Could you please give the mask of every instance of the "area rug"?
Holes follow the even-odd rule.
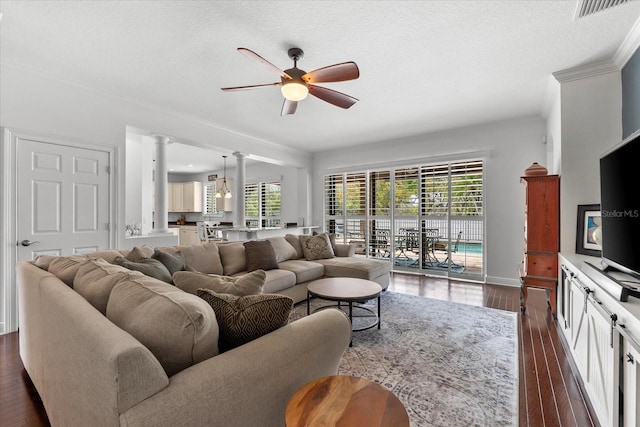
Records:
[[[348,348],[342,359],[338,374],[364,377],[383,385],[392,391],[406,407],[412,427],[451,426],[516,426],[518,422],[518,377],[517,314],[509,312],[448,302],[386,291],[382,295],[382,318],[381,329],[374,328],[353,333],[353,347]],[[306,301],[295,306],[289,320],[294,320],[306,315]],[[355,328],[371,322],[372,318],[353,319]],[[312,299],[312,309],[331,303],[318,299]],[[375,300],[365,303],[375,311]]]

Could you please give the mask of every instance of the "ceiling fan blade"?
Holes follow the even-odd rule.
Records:
[[[291,76],[290,76],[282,70],[277,67],[259,55],[252,51],[248,49],[244,48],[238,48],[237,50],[242,54],[247,57],[251,59],[260,63],[277,74],[286,79],[291,79]]]
[[[344,62],[346,63],[335,64],[312,71],[302,76],[302,79],[309,83],[333,82],[337,82],[357,79],[359,76],[359,70],[355,62]]]
[[[264,84],[254,85],[243,86],[231,87],[227,87],[221,88],[221,90],[226,91],[237,91],[251,89],[260,87],[275,86],[280,86],[282,82],[277,82],[275,83]]]
[[[358,99],[337,91],[322,87],[309,84],[308,87],[310,94],[318,98],[341,108],[347,109],[349,108],[358,101]]]
[[[285,98],[284,101],[281,112],[281,116],[293,114],[295,113],[297,108],[298,102],[296,101],[291,101]]]

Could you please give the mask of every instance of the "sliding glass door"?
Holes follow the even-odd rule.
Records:
[[[448,276],[457,276],[474,279],[484,279],[483,161],[477,160],[348,173],[327,175],[325,179],[325,224],[328,231],[336,233],[338,241],[355,244],[357,255],[389,260],[396,271],[409,271]]]

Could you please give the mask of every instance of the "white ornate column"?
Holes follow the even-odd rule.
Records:
[[[156,144],[155,142],[156,155],[154,180],[155,184],[154,222],[152,234],[169,233],[168,224],[168,173],[166,153],[167,144],[169,143],[169,138],[163,136],[155,135]]]
[[[235,217],[234,226],[240,228],[246,227],[245,197],[244,187],[245,189],[245,154],[238,152],[234,152],[233,154],[236,158],[237,165],[235,183]]]

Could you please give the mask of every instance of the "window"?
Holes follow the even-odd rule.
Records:
[[[268,182],[260,182],[245,185],[245,213],[246,219],[251,227],[281,227],[281,181],[271,180]]]
[[[216,186],[214,182],[204,185],[203,194],[204,192],[204,205],[203,203],[204,210],[203,215],[218,215],[223,213],[219,211],[217,209],[215,194],[216,192]]]
[[[349,172],[325,176],[325,228],[330,232],[336,233],[338,241],[355,244],[357,254],[393,261],[395,270],[429,270],[429,273],[476,275],[481,279],[484,269],[483,160],[474,160],[426,165],[407,166],[362,172]]]

